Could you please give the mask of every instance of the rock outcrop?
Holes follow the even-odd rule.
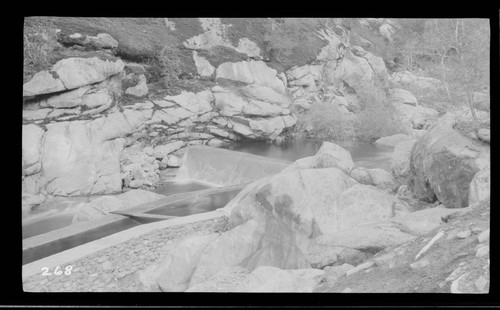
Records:
[[[463,208],[468,206],[469,200],[469,190],[470,184],[475,174],[486,166],[489,162],[489,154],[471,143],[452,128],[450,123],[445,122],[436,127],[427,134],[417,141],[411,153],[411,159],[410,164],[413,182],[412,187],[417,197],[431,202],[437,199],[448,208]]]

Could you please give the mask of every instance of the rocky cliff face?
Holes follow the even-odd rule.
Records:
[[[296,123],[297,117],[294,111],[301,108],[306,109],[315,102],[338,102],[342,108],[341,112],[354,117],[358,104],[357,91],[365,86],[380,87],[387,84],[389,77],[383,60],[360,47],[350,45],[332,30],[322,29],[311,35],[310,46],[294,49],[287,59],[280,63],[274,58],[264,39],[262,26],[266,19],[253,19],[246,24],[240,20],[211,18],[189,19],[161,19],[162,25],[156,20],[129,20],[134,26],[131,37],[139,33],[141,49],[134,48],[132,39],[124,37],[108,20],[96,19],[90,26],[82,19],[56,18],[55,24],[61,27],[58,38],[66,58],[61,59],[45,70],[37,72],[23,85],[23,192],[25,196],[43,194],[70,196],[119,192],[123,186],[148,188],[158,182],[160,169],[179,165],[178,155],[182,154],[182,148],[194,144],[217,146],[234,141],[249,139],[256,140],[272,140]],[[153,79],[154,64],[131,62],[151,55],[156,45],[167,42],[178,44],[175,52],[181,72],[179,86],[162,88]],[[164,42],[155,41],[149,32],[158,30],[163,29],[158,35]],[[403,102],[399,104],[411,107],[415,101]],[[111,35],[100,31],[110,30]],[[179,147],[162,147],[173,144]],[[149,38],[151,46],[144,42]]]

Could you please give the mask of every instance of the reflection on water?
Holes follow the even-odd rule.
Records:
[[[155,193],[167,196],[170,195],[180,193],[195,191],[204,189],[213,188],[213,187],[206,183],[198,181],[192,180],[180,181],[174,180],[170,180],[162,183],[153,190]]]
[[[306,139],[297,139],[295,140],[288,140],[278,145],[271,143],[260,141],[233,144],[226,147],[227,149],[285,160],[292,161],[305,157],[312,156],[318,151],[323,141]],[[383,146],[375,144],[364,144],[360,145],[347,145],[343,147],[350,152],[353,160],[357,166],[369,168],[381,168],[390,171],[390,165],[393,149],[393,147]]]
[[[34,261],[72,248],[84,244],[122,231],[142,224],[134,219],[125,218],[122,220],[113,222],[103,226],[94,229],[88,230],[82,233],[59,239],[55,241],[32,248],[23,251],[23,265]]]
[[[212,211],[223,207],[239,193],[242,189],[235,189],[235,190],[216,193],[199,197],[194,201],[186,202],[186,201],[168,204],[168,205],[147,212],[145,213],[152,214],[162,215],[179,216],[185,216],[200,213]]]
[[[22,239],[28,238],[48,232],[54,230],[59,229],[71,225],[74,212],[67,212],[67,213],[50,216],[39,220],[33,221],[29,223],[23,224],[22,229]]]

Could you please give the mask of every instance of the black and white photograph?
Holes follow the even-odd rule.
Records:
[[[22,144],[22,290],[29,293],[94,292],[117,292],[196,293],[334,293],[340,295],[376,293],[490,294],[490,56],[491,34],[491,20],[487,18],[243,17],[85,17],[24,16],[23,37]]]

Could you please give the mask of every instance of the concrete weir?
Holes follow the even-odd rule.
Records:
[[[278,173],[290,164],[289,162],[233,151],[201,146],[193,146],[186,151],[184,165],[180,169],[177,179],[201,180],[218,186],[214,188],[176,194],[148,203],[125,209],[117,210],[97,220],[76,224],[23,240],[23,288],[27,291],[65,291],[92,291],[104,282],[112,283],[116,279],[143,269],[153,262],[165,256],[168,251],[166,247],[194,233],[205,233],[222,232],[227,229],[227,216],[225,212],[217,209],[222,208],[252,181]],[[45,272],[55,271],[57,267],[73,269],[71,275],[67,274],[63,277],[46,277]],[[95,275],[97,277],[84,280],[83,274]]]
[[[291,162],[240,152],[217,148],[204,146],[190,146],[184,155],[183,164],[175,178],[179,180],[186,179],[193,179],[224,186],[251,182],[258,179],[278,173],[292,163]]]

